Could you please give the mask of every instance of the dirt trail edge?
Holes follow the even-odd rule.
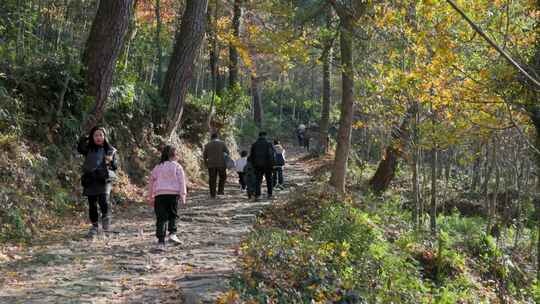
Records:
[[[84,232],[80,227],[66,228],[65,235],[66,240],[25,249],[17,260],[0,264],[0,303],[213,303],[217,296],[227,289],[227,279],[234,271],[238,245],[250,230],[258,214],[273,201],[263,199],[258,202],[250,202],[237,185],[237,175],[230,173],[224,196],[220,196],[217,200],[209,200],[208,191],[195,191],[189,195],[189,208],[179,210],[178,235],[183,243],[179,245],[167,244],[167,252],[158,254],[154,250],[156,240],[154,234],[154,211],[140,202],[129,207],[129,211],[114,213],[114,234],[92,240],[83,239]],[[299,185],[305,184],[308,178],[297,155],[285,167],[286,189],[275,193],[274,202],[284,198]]]

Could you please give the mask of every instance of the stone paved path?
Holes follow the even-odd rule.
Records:
[[[240,192],[236,183],[236,176],[231,174],[226,189],[226,195],[216,200],[209,200],[207,191],[196,191],[190,194],[188,208],[180,210],[179,236],[183,243],[179,245],[168,245],[166,253],[156,254],[153,249],[155,245],[153,210],[141,203],[135,204],[123,213],[115,213],[115,235],[101,236],[94,240],[83,239],[84,232],[79,226],[66,231],[64,240],[26,249],[16,261],[0,263],[0,303],[211,303],[227,286],[227,279],[234,269],[238,245],[249,231],[259,212],[272,201],[251,202]],[[299,161],[293,160],[286,166],[287,189],[276,193],[275,201],[285,198],[298,185],[305,183],[307,179]]]

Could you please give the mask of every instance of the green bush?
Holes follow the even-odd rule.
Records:
[[[321,217],[312,225],[312,229],[305,234],[296,234],[274,228],[269,228],[254,232],[243,246],[243,254],[242,258],[244,273],[233,281],[232,287],[239,292],[244,300],[267,301],[276,301],[280,303],[304,303],[312,301],[329,301],[337,303],[417,303],[426,289],[419,276],[410,256],[395,249],[395,245],[388,242],[383,238],[383,232],[368,214],[359,211],[348,204],[334,202],[331,206],[325,207],[321,210]]]

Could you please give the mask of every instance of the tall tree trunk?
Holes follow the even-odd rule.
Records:
[[[156,52],[157,69],[156,78],[156,83],[160,88],[162,83],[162,57],[161,32],[162,28],[161,11],[161,0],[156,0],[155,7],[156,29],[156,38],[155,36]]]
[[[251,79],[251,86],[253,114],[254,121],[258,128],[262,128],[263,116],[263,112],[261,96],[260,87],[260,77],[259,77],[254,74],[252,74]]]
[[[413,114],[413,123],[411,129],[411,144],[412,164],[411,164],[413,173],[412,176],[413,199],[414,203],[413,220],[414,223],[417,228],[420,227],[422,216],[423,218],[423,211],[420,193],[419,170],[419,162],[420,146],[418,133],[419,117],[419,106],[416,101],[414,106],[416,109]]]
[[[127,66],[129,62],[129,53],[131,44],[135,38],[137,33],[137,28],[138,30],[135,14],[139,0],[134,0],[133,7],[130,17],[130,19],[123,48],[119,56],[120,57],[124,56],[124,66]]]
[[[432,135],[432,140],[433,140],[431,152],[431,195],[430,218],[430,228],[433,235],[437,234],[436,233],[437,201],[437,170],[438,160],[437,162],[438,155],[437,144],[435,141],[435,130],[434,128],[437,122],[436,119],[436,114],[433,109],[433,103],[430,104]]]
[[[331,103],[330,94],[330,76],[331,78],[330,62],[332,51],[332,41],[329,41],[324,50],[322,55],[323,63],[323,90],[321,115],[320,126],[320,137],[319,141],[320,145],[319,150],[320,153],[326,153],[328,146],[328,138],[329,120]]]
[[[488,191],[489,181],[491,180],[491,176],[493,172],[494,166],[495,152],[496,148],[496,144],[494,141],[491,145],[491,153],[489,153],[489,141],[486,146],[486,152],[485,173],[484,179],[482,187],[482,194],[487,201],[488,199]],[[492,160],[490,163],[489,159],[489,155],[491,155]]]
[[[430,218],[430,228],[432,233],[435,234],[436,232],[436,228],[437,206],[437,162],[438,152],[436,146],[434,146],[431,151],[431,195]]]
[[[218,65],[219,65],[217,28],[218,8],[218,0],[214,1],[215,5],[213,8],[210,6],[207,13],[208,25],[207,34],[208,32],[209,42],[208,44],[209,48],[209,67],[212,80],[212,94],[210,107],[207,118],[207,126],[210,133],[213,133],[212,126],[212,120],[215,113],[215,99],[216,95],[221,97],[222,93],[218,90],[219,72]]]
[[[167,137],[171,137],[178,127],[182,116],[185,96],[187,92],[188,85],[193,77],[193,70],[194,66],[204,34],[206,23],[205,16],[207,8],[208,0],[187,0],[181,24],[180,29],[175,39],[175,44],[167,72],[165,78],[161,94],[165,102],[168,102],[168,115],[164,129],[164,133]]]
[[[351,141],[351,136],[353,116],[354,100],[354,94],[352,38],[352,34],[354,27],[350,16],[344,15],[340,16],[341,23],[340,44],[342,72],[342,97],[340,119],[340,124],[338,132],[337,145],[335,156],[334,167],[331,178],[331,183],[336,187],[337,191],[343,193],[345,190],[346,175],[349,152]]]
[[[229,60],[230,58],[229,67],[229,88],[233,88],[238,82],[238,75],[239,67],[238,69],[239,61],[239,56],[235,45],[236,41],[229,43]],[[233,12],[232,25],[234,39],[237,40],[239,39],[240,27],[241,13],[242,15],[241,6],[241,0],[234,0]]]
[[[133,0],[101,0],[87,42],[85,52],[83,56],[83,61],[86,67],[86,77],[88,88],[88,94],[95,98],[95,105],[92,113],[85,123],[85,127],[90,128],[103,118],[106,101],[111,88],[115,63],[123,47],[130,16],[133,8]]]
[[[472,178],[471,191],[475,193],[477,189],[480,182],[480,177],[481,159],[482,155],[481,150],[482,152],[482,147],[481,143],[476,145],[475,157],[473,166],[472,171]]]
[[[403,152],[399,148],[405,144],[403,143],[409,140],[409,125],[411,120],[414,116],[413,114],[417,111],[416,107],[418,103],[413,103],[408,109],[400,126],[393,126],[391,134],[391,140],[389,145],[386,149],[383,158],[380,162],[375,173],[369,182],[372,190],[379,194],[386,191],[394,177],[397,167],[399,158]]]
[[[497,224],[496,222],[497,212],[497,201],[500,184],[500,169],[497,158],[496,153],[493,160],[495,169],[495,184],[492,195],[488,203],[489,204],[488,209],[488,221],[486,231],[486,233],[498,237],[494,231]]]

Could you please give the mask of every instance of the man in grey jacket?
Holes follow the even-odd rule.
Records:
[[[218,139],[218,135],[214,133],[211,136],[211,141],[205,145],[203,154],[204,164],[208,168],[209,178],[209,182],[210,194],[211,198],[216,198],[216,183],[219,175],[219,180],[217,192],[218,195],[224,195],[224,187],[227,176],[226,169],[225,154],[229,155],[229,151],[226,146],[224,142]]]

